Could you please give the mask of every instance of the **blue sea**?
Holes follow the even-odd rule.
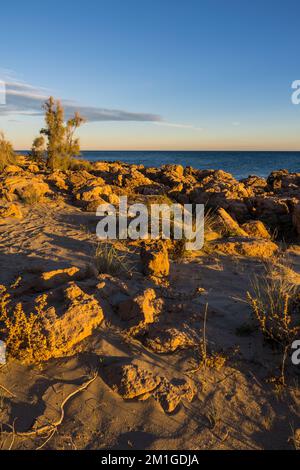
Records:
[[[281,151],[277,152],[263,151],[82,151],[82,157],[90,161],[104,160],[107,161],[120,161],[135,164],[142,164],[149,167],[158,167],[164,164],[180,164],[184,166],[191,166],[198,169],[221,169],[232,174],[235,178],[240,179],[244,178],[250,175],[256,175],[264,177],[268,176],[272,171],[280,169],[287,169],[291,172],[300,172],[300,151],[296,152]]]

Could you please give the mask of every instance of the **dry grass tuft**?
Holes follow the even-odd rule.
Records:
[[[257,321],[261,331],[266,339],[274,343],[284,347],[290,345],[300,331],[300,326],[296,324],[296,312],[297,308],[296,301],[298,294],[298,287],[290,281],[282,268],[286,267],[281,264],[275,265],[271,263],[265,263],[265,273],[261,276],[255,276],[252,281],[252,293],[247,292],[247,300]]]
[[[122,273],[131,273],[131,268],[126,255],[122,254],[118,251],[116,249],[113,244],[105,243],[99,243],[96,249],[95,256],[96,267],[99,273],[104,273],[108,274],[115,275]]]

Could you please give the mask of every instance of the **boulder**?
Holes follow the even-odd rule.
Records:
[[[164,328],[158,325],[149,330],[142,339],[143,344],[150,349],[156,353],[160,354],[171,353],[177,350],[186,349],[195,346],[195,340],[187,333],[177,328],[171,327]]]
[[[191,403],[196,393],[196,389],[191,383],[184,379],[174,379],[170,381],[164,378],[163,378],[157,388],[153,394],[154,398],[158,401],[165,412],[168,413],[174,412],[182,400],[186,400]]]
[[[163,243],[149,244],[151,245],[144,244],[141,249],[140,255],[144,274],[154,277],[161,278],[168,276],[170,267],[168,252]]]
[[[68,186],[66,182],[66,176],[64,173],[60,172],[54,172],[54,173],[50,175],[47,179],[47,182],[55,186],[57,189],[62,190],[68,190]]]
[[[251,220],[251,221],[244,223],[241,227],[250,237],[257,238],[271,239],[271,236],[264,224],[261,221],[257,220]]]
[[[80,287],[73,282],[71,282],[64,291],[64,298],[65,302],[63,308],[63,314],[57,317],[52,326],[52,330],[54,334],[56,347],[53,353],[53,357],[59,357],[62,353],[70,351],[73,346],[92,334],[93,330],[100,325],[104,317],[103,311],[97,300],[91,295],[89,295],[82,291]]]
[[[39,176],[34,177],[22,176],[10,176],[4,179],[3,185],[6,190],[8,194],[17,194],[19,198],[25,201],[29,200],[34,200],[36,201],[42,199],[44,195],[51,192],[48,184],[43,181]]]
[[[22,212],[19,206],[19,205],[13,203],[5,207],[0,207],[0,218],[13,218],[22,219],[23,217]]]
[[[292,217],[293,225],[295,229],[297,234],[300,236],[300,203],[299,203],[294,207]]]
[[[167,413],[171,413],[176,409],[182,400],[192,401],[195,395],[196,390],[193,384],[185,379],[173,379],[170,381],[166,378],[155,375],[150,371],[134,364],[118,364],[107,365],[103,370],[103,378],[113,391],[117,393],[124,399],[134,399],[145,400],[151,397],[158,401],[162,408]]]
[[[118,306],[118,314],[123,321],[133,322],[138,323],[142,322],[145,323],[152,323],[154,320],[154,316],[159,313],[159,311],[155,302],[156,298],[155,290],[148,288],[141,293],[131,298],[122,301]]]
[[[158,386],[161,381],[160,377],[156,376],[149,371],[132,364],[128,364],[124,365],[120,364],[107,365],[103,372],[105,380],[114,392],[118,393],[123,399],[130,399],[143,397],[146,393],[146,396],[154,390]]]
[[[7,165],[4,170],[4,174],[16,174],[23,173],[24,170],[19,166],[15,165]]]
[[[254,193],[255,194],[260,194],[265,192],[268,188],[268,184],[265,178],[260,177],[255,175],[251,175],[246,178],[241,180],[240,182],[244,184],[246,188],[251,188],[251,189]]]
[[[248,235],[246,231],[242,228],[239,225],[223,208],[219,208],[217,213],[226,231],[226,233],[228,233],[234,236],[238,236],[247,237]]]
[[[278,246],[270,240],[238,237],[231,237],[227,239],[218,240],[214,242],[211,242],[211,246],[217,251],[229,255],[240,255],[244,256],[255,257],[268,258],[273,256],[278,250]]]

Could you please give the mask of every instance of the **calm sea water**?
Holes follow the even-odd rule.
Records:
[[[120,161],[154,167],[158,167],[164,164],[176,163],[185,166],[191,166],[200,169],[221,169],[232,174],[237,179],[245,178],[249,175],[256,175],[266,177],[274,170],[283,169],[287,169],[292,172],[300,172],[300,152],[249,152],[245,151],[241,152],[236,151],[232,152],[226,151],[82,151],[82,157],[91,161],[103,160],[108,161]]]
[[[164,164],[171,164],[175,163],[184,166],[191,166],[198,169],[221,169],[232,174],[235,178],[240,179],[244,178],[250,175],[256,175],[264,177],[268,176],[272,171],[282,169],[287,169],[291,172],[300,172],[300,151],[295,152],[281,151],[277,152],[263,151],[81,151],[81,157],[90,161],[120,161],[132,164],[142,164],[149,167],[159,167]],[[26,153],[29,151],[19,151],[18,153]]]

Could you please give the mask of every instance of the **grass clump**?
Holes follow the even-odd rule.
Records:
[[[115,275],[122,273],[130,273],[131,271],[126,255],[122,254],[115,248],[113,244],[105,243],[99,243],[96,249],[95,257],[96,267],[99,273],[104,273],[108,274]]]
[[[295,314],[297,309],[296,301],[297,295],[297,287],[288,280],[284,275],[280,275],[276,278],[269,276],[267,272],[266,275],[261,277],[255,277],[252,283],[252,293],[247,292],[247,300],[250,306],[261,331],[266,339],[278,345],[287,346],[296,338],[300,330],[300,326],[296,324]]]
[[[5,342],[8,356],[18,360],[24,363],[37,363],[47,360],[51,357],[51,352],[54,348],[54,336],[51,330],[51,322],[45,312],[46,300],[45,294],[39,297],[33,311],[28,314],[25,313],[22,304],[20,303],[13,307],[10,301],[10,296],[4,286],[0,286],[0,333],[1,337]]]
[[[14,151],[11,143],[5,139],[3,132],[0,132],[0,171],[3,171],[6,166],[8,165],[15,164],[16,162],[16,155]]]

